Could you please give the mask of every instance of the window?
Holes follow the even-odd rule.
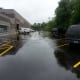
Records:
[[[8,27],[9,26],[4,25],[0,25],[0,33],[7,32],[8,30],[7,31]]]

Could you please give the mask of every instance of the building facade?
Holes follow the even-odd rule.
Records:
[[[17,12],[13,9],[4,9],[0,8],[0,14],[2,14],[9,17],[12,23],[15,24],[17,25],[15,26],[24,27],[30,28],[31,26],[31,24],[25,19]]]
[[[8,41],[17,40],[18,38],[18,30],[22,27],[27,28],[31,28],[31,27],[30,23],[26,20],[18,13],[14,10],[12,9],[4,9],[0,8],[0,42]]]

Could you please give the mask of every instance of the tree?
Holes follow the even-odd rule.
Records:
[[[48,25],[44,22],[42,23],[34,23],[32,26],[32,28],[39,31],[44,30],[46,29],[44,28]]]
[[[59,5],[55,12],[56,14],[56,23],[58,28],[68,29],[66,28],[68,27],[70,23],[69,24],[70,21],[71,13],[70,0],[61,0],[59,3]]]
[[[74,0],[72,1],[73,7],[71,20],[71,24],[80,24],[80,0]]]
[[[32,26],[33,29],[36,30],[40,30],[40,25],[42,24],[38,23],[34,23]]]
[[[50,31],[54,28],[58,26],[56,26],[55,18],[55,17],[51,19],[53,20],[50,20],[47,24],[47,30]]]

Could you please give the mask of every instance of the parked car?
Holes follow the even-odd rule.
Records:
[[[28,32],[28,35],[31,31],[30,30],[32,29],[28,28],[22,28],[18,31],[22,34],[27,34]]]
[[[57,37],[58,35],[58,28],[53,28],[51,31],[52,36]]]
[[[54,37],[61,38],[65,37],[65,32],[67,31],[62,28],[53,28],[51,32],[51,33],[53,36]]]
[[[31,29],[30,32],[35,32],[35,30]]]
[[[66,33],[66,38],[65,36],[67,43],[71,44],[69,43],[80,44],[80,25],[71,25],[68,29]]]

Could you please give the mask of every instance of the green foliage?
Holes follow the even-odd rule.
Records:
[[[54,18],[48,22],[47,25],[47,31],[51,31],[53,27],[54,29],[56,26],[55,18]]]
[[[34,23],[32,26],[33,29],[36,30],[40,31],[41,30],[45,30],[45,27],[48,25],[44,22],[42,23]]]
[[[56,19],[57,27],[66,29],[69,25],[70,18],[71,16],[71,12],[70,1],[68,0],[61,0],[59,3],[59,5],[55,12],[56,14]]]
[[[71,24],[80,24],[80,0],[74,0],[73,2],[72,0],[73,6],[72,15],[71,20]]]
[[[80,0],[61,0],[59,3],[59,5],[55,12],[56,14],[56,19],[57,27],[60,28],[67,29],[70,25],[79,24],[80,24]]]

